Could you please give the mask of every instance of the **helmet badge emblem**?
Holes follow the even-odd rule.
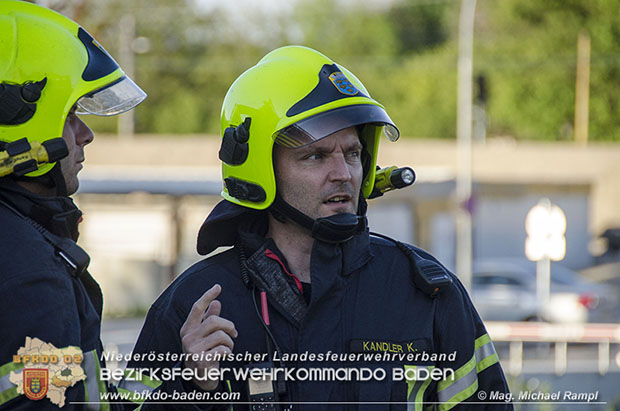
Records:
[[[351,96],[356,95],[359,91],[347,78],[342,72],[339,71],[332,73],[329,77],[330,80],[338,90],[340,93]]]

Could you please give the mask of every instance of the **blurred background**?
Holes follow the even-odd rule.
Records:
[[[370,201],[369,218],[371,229],[426,248],[463,279],[494,341],[513,390],[601,392],[593,409],[620,409],[620,110],[620,2],[616,0],[254,0],[217,1],[213,0],[38,0],[39,4],[58,10],[83,25],[150,96],[141,106],[117,119],[84,118],[96,133],[96,141],[86,149],[87,164],[76,200],[84,214],[80,243],[92,255],[91,272],[102,285],[105,301],[104,341],[109,350],[130,351],[149,305],[178,274],[201,258],[195,250],[198,227],[219,199],[219,112],[226,91],[235,78],[273,48],[292,43],[316,48],[356,74],[399,126],[402,138],[395,144],[382,140],[379,158],[381,166],[408,165],[417,171],[416,185]],[[567,405],[518,403],[516,409],[564,409]]]

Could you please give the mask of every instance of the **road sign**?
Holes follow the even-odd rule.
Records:
[[[544,198],[528,212],[526,219],[526,231],[528,236],[525,242],[525,251],[527,258],[537,262],[537,276],[536,287],[539,316],[545,316],[545,311],[549,305],[550,297],[550,260],[559,261],[565,257],[566,249],[566,240],[564,236],[566,229],[566,218],[564,212],[557,206],[552,204],[548,198]]]
[[[564,235],[566,231],[566,218],[564,213],[560,207],[551,204],[550,200],[545,198],[539,201],[540,202],[528,212],[526,219],[526,231],[528,236],[525,243],[525,251],[527,258],[533,261],[539,261],[546,257],[557,262],[565,257],[566,249],[566,240]]]

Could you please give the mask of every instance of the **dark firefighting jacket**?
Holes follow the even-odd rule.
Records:
[[[78,275],[67,260],[73,258],[61,249],[77,240],[77,228],[81,213],[69,197],[41,197],[33,194],[6,178],[0,181],[0,409],[59,409],[60,404],[65,409],[111,409],[136,408],[132,403],[108,403],[105,394],[117,392],[107,379],[100,378],[100,370],[104,365],[100,336],[102,303],[102,293],[97,283],[86,270]],[[82,368],[85,378],[79,378],[67,385],[61,381],[53,381],[54,373],[27,387],[31,394],[48,390],[47,394],[53,393],[56,404],[48,398],[33,400],[18,390],[18,380],[23,377],[24,369],[38,368],[52,362],[45,348],[37,349],[39,343],[54,345],[56,349],[79,348],[82,354],[75,354],[68,364],[62,356],[55,363],[64,367],[74,362]],[[31,354],[40,353],[36,360],[23,358],[24,348]],[[183,386],[170,386],[177,391],[183,391]],[[71,381],[66,370],[61,376]],[[149,404],[149,409],[164,406]]]
[[[208,289],[217,284],[221,284],[221,317],[233,321],[239,334],[234,341],[234,356],[220,362],[220,369],[241,369],[268,352],[268,343],[276,347],[279,361],[275,361],[274,368],[295,369],[286,378],[285,393],[280,393],[279,401],[293,403],[293,409],[319,410],[324,409],[422,410],[429,406],[440,410],[469,408],[493,392],[508,393],[508,388],[493,345],[463,286],[453,274],[449,273],[429,254],[418,248],[410,247],[418,265],[445,272],[454,282],[433,298],[413,285],[411,260],[390,241],[372,237],[366,231],[341,244],[331,244],[315,241],[311,257],[311,284],[303,285],[288,271],[286,262],[272,240],[250,232],[240,232],[238,246],[199,262],[180,275],[151,307],[133,353],[182,353],[179,332],[194,302]],[[230,370],[218,389],[240,395],[239,402],[248,402],[248,382]],[[260,291],[266,291],[272,339],[268,338],[260,318]],[[172,361],[134,361],[128,367],[161,368],[176,366]],[[511,404],[476,404],[477,409],[513,409]],[[248,405],[231,403],[234,410],[248,409]],[[137,390],[144,389],[135,379],[128,385]],[[362,368],[373,378],[353,373]],[[241,358],[247,353],[256,354],[257,358]]]
[[[28,408],[41,409],[58,409],[48,398],[34,401],[19,393],[16,386],[11,380],[11,374],[21,374],[24,368],[37,368],[35,364],[14,361],[20,347],[35,346],[39,341],[52,345],[56,348],[78,347],[82,352],[83,359],[75,359],[83,369],[87,377],[64,389],[64,403],[83,402],[89,396],[98,402],[99,392],[106,387],[98,381],[97,372],[101,350],[100,335],[100,322],[102,303],[101,291],[94,279],[86,272],[78,277],[48,238],[55,238],[61,241],[72,241],[77,239],[77,226],[81,213],[68,197],[42,197],[34,195],[7,179],[3,179],[0,188],[0,258],[0,328],[2,332],[2,342],[0,346],[0,409]],[[40,382],[43,388],[54,390],[59,388],[49,380]],[[50,360],[40,356],[37,363],[42,364]],[[59,390],[58,398],[63,397]],[[59,364],[65,360],[60,357]],[[68,405],[79,408],[83,406]]]

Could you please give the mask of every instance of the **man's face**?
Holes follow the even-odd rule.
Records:
[[[350,127],[304,147],[291,149],[276,145],[274,149],[274,166],[277,186],[280,196],[288,203],[313,219],[330,216],[339,213],[356,213],[363,174],[361,159],[362,146],[360,142],[355,127]]]
[[[63,131],[63,139],[67,145],[69,154],[60,161],[61,169],[66,185],[68,195],[74,194],[77,190],[79,186],[79,181],[77,175],[83,167],[81,163],[85,160],[84,153],[84,146],[92,142],[94,137],[93,133],[87,125],[71,110],[66,120]]]

